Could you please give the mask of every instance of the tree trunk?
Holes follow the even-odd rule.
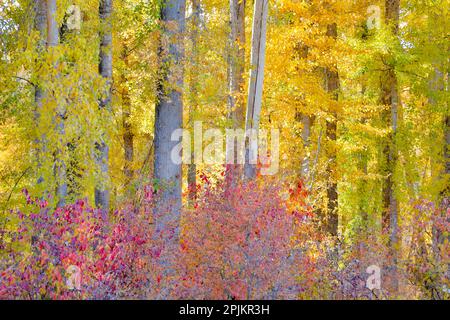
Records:
[[[311,133],[313,121],[313,117],[305,114],[301,114],[301,121],[303,126],[302,131],[302,138],[304,149],[307,153],[309,151],[311,143]],[[302,161],[301,174],[307,186],[310,177],[310,172],[311,170],[310,157],[306,152]]]
[[[159,188],[154,212],[155,232],[155,238],[164,240],[170,250],[174,250],[179,241],[179,226],[182,204],[181,182],[182,174],[182,166],[171,158],[171,152],[180,141],[171,141],[171,136],[174,131],[182,127],[183,101],[182,102],[184,48],[183,41],[185,26],[185,0],[165,0],[162,5],[161,12],[162,31],[159,50],[160,66],[160,78],[158,86],[158,101],[156,105],[155,133],[154,144],[154,175],[158,182]],[[172,263],[166,261],[168,273],[172,271]],[[162,257],[163,262],[168,257]]]
[[[394,190],[394,184],[393,177],[397,159],[396,135],[397,133],[399,99],[397,78],[394,70],[391,65],[386,73],[382,89],[382,103],[390,108],[385,114],[384,118],[391,130],[387,143],[384,150],[384,154],[386,158],[386,174],[387,176],[383,193],[384,200],[383,221],[383,228],[389,231],[389,239],[392,257],[392,288],[395,293],[398,289],[397,269],[398,255],[398,205],[396,196]],[[386,22],[390,27],[394,35],[398,35],[399,19],[399,0],[386,0],[385,16]]]
[[[328,143],[332,145],[329,149],[329,158],[327,164],[327,176],[328,180],[327,195],[327,223],[328,231],[331,235],[336,236],[338,235],[338,199],[336,175],[336,153],[337,131],[337,115],[336,111],[332,111],[332,119],[327,121],[326,126],[326,132]],[[339,77],[337,70],[333,70],[329,68],[325,68],[325,73],[326,89],[328,93],[332,94],[333,100],[338,101]],[[327,36],[337,40],[337,24],[334,23],[327,26]],[[333,69],[337,69],[335,65]]]
[[[128,185],[132,182],[134,175],[133,165],[134,157],[134,135],[132,126],[130,122],[131,120],[131,101],[127,84],[127,78],[124,73],[127,71],[124,71],[121,76],[121,86],[122,104],[123,120],[122,118],[123,126],[124,158],[125,162],[124,169],[125,180],[126,189],[130,191],[130,186]],[[122,56],[122,58],[125,64],[125,66],[128,70],[127,52],[125,47]]]
[[[199,83],[198,76],[199,56],[198,43],[199,37],[199,33],[201,26],[201,9],[202,11],[200,0],[192,0],[192,6],[193,14],[192,12],[191,40],[192,44],[191,63],[190,103],[189,110],[189,127],[192,128],[195,120],[193,114],[194,110],[198,108],[198,89]],[[192,149],[191,156],[191,162],[188,166],[188,173],[187,177],[188,181],[188,196],[191,206],[197,197],[197,192],[196,188],[197,182],[197,168],[194,156],[195,156],[193,147]]]
[[[56,194],[58,201],[57,206],[60,207],[65,206],[68,189],[67,180],[67,168],[64,159],[64,151],[65,125],[64,119],[65,117],[65,111],[62,105],[57,105],[56,116],[56,126],[59,140],[57,149],[55,153],[55,167],[56,189]],[[59,28],[56,19],[57,9],[56,0],[47,0],[47,48],[49,52],[53,51],[52,49],[59,45]],[[55,61],[55,68],[57,63]]]
[[[257,135],[259,127],[263,88],[265,57],[266,37],[268,10],[268,0],[255,0],[252,36],[251,66],[247,106],[246,123],[246,132],[253,132],[246,139],[245,161],[244,174],[247,179],[254,179],[256,176],[258,149]]]
[[[46,40],[47,34],[47,5],[46,0],[37,0],[34,5],[35,16],[34,21],[34,26],[35,30],[39,32],[39,39],[37,44],[37,48],[38,56],[40,56],[45,49]],[[43,106],[44,92],[41,86],[39,76],[37,76],[38,80],[34,87],[35,91],[34,93],[35,111],[34,117],[35,117],[36,128],[40,128],[40,120]],[[46,150],[45,140],[45,136],[39,136],[40,133],[38,131],[38,136],[35,141],[36,147],[37,178],[37,183],[39,184],[43,182],[43,177],[41,172],[42,164],[42,159],[44,154]]]
[[[297,111],[295,117],[296,121],[301,122],[302,126],[302,132],[301,134],[303,145],[305,152],[301,164],[300,175],[306,185],[308,185],[310,177],[310,173],[311,168],[310,157],[307,153],[309,150],[311,143],[310,139],[311,135],[312,126],[314,121],[314,117],[305,113]],[[301,42],[296,45],[295,50],[296,53],[300,59],[307,59],[309,52],[310,48],[302,42]]]
[[[443,158],[443,170],[439,176],[445,180],[450,174],[450,116],[445,115],[443,119],[443,128],[444,134],[442,154]],[[438,225],[433,224],[432,235],[433,233],[433,252],[434,258],[437,264],[442,263],[441,248],[447,238],[450,242],[450,236],[444,234]],[[431,105],[436,105],[437,101],[435,100],[434,95],[445,90],[444,79],[444,74],[435,66],[435,71],[433,76],[430,80],[429,85],[431,91],[429,101]],[[439,194],[440,214],[446,214],[447,209],[449,206],[449,201],[450,187],[447,183],[442,189]],[[439,281],[432,287],[438,291],[440,291],[442,286],[442,281]],[[450,264],[447,265],[446,276],[448,280],[450,277]]]
[[[101,110],[105,110],[107,115],[110,112],[112,96],[112,27],[111,18],[113,7],[113,0],[100,0],[99,8],[100,26],[99,71],[100,75],[106,80],[106,89],[99,102],[99,106]],[[95,203],[97,207],[102,209],[105,220],[109,209],[110,193],[108,188],[109,180],[109,147],[107,143],[106,130],[102,129],[100,140],[96,142],[96,150],[95,159],[98,172],[97,175],[98,176],[95,189]]]
[[[242,89],[244,84],[245,50],[245,0],[230,0],[230,13],[229,66],[229,86],[228,117],[231,121],[234,129],[242,129],[244,126],[244,103],[242,95]],[[242,163],[239,163],[239,151],[234,140],[232,145],[226,146],[232,150],[232,159],[227,161],[226,180],[232,185],[236,185],[242,172]]]
[[[444,140],[444,151],[443,149],[444,158],[445,176],[449,177],[450,173],[450,116],[446,114],[444,122]],[[441,193],[442,202],[447,204],[448,206],[448,200],[450,193],[450,186],[447,184],[443,191]]]

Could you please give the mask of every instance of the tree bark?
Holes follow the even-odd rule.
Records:
[[[99,8],[100,28],[99,71],[100,75],[106,80],[106,89],[103,96],[100,98],[99,105],[100,109],[106,110],[106,114],[110,113],[112,96],[112,26],[111,19],[113,7],[113,0],[100,0]],[[98,172],[98,176],[95,189],[95,203],[97,207],[102,209],[105,219],[109,209],[110,195],[108,186],[109,182],[109,147],[107,141],[106,130],[102,129],[100,140],[96,142],[96,148],[95,159]]]
[[[362,235],[364,240],[368,239],[369,224],[368,205],[368,201],[366,197],[368,197],[368,178],[367,180],[368,174],[368,161],[369,155],[367,149],[360,152],[360,169],[363,173],[363,177],[361,182],[359,194],[363,196],[359,200],[359,210],[361,219],[362,227]],[[368,119],[363,115],[360,121],[363,125],[367,124]],[[361,95],[364,96],[366,89],[366,84],[363,82]]]
[[[390,68],[386,72],[384,82],[382,86],[382,104],[389,106],[389,110],[384,114],[384,119],[391,130],[384,150],[384,154],[387,163],[386,168],[386,174],[387,176],[383,192],[384,201],[383,220],[383,229],[389,230],[389,240],[392,257],[392,288],[395,293],[398,289],[397,269],[398,255],[398,205],[396,196],[394,190],[394,184],[393,177],[397,159],[396,137],[398,124],[398,111],[399,105],[398,82],[393,65],[388,67]],[[399,15],[400,7],[399,0],[386,0],[385,5],[385,22],[390,28],[393,35],[398,36],[399,20]]]
[[[200,0],[192,0],[192,22],[190,35],[191,35],[192,50],[191,57],[191,72],[190,95],[189,118],[189,127],[192,128],[195,120],[193,113],[198,107],[198,89],[199,83],[198,76],[199,56],[198,43],[199,37],[199,33],[201,26],[201,13],[202,9]],[[193,147],[192,149],[191,156],[191,162],[188,166],[188,173],[187,177],[188,181],[188,197],[191,206],[197,197],[197,192],[196,188],[197,182],[197,167],[194,156],[195,156]]]
[[[443,118],[443,144],[442,153],[443,169],[440,173],[441,179],[447,179],[450,174],[450,116],[446,115]],[[433,233],[433,253],[435,261],[439,264],[442,260],[441,251],[441,247],[447,238],[450,242],[450,236],[443,233],[439,225],[433,223],[432,235]],[[436,105],[437,102],[434,96],[437,93],[445,90],[444,79],[444,74],[435,65],[435,72],[429,82],[430,96],[429,101],[431,105]],[[447,209],[449,206],[449,201],[450,187],[447,183],[440,191],[439,196],[440,214],[446,214]],[[439,291],[442,286],[441,280],[439,281],[432,287]],[[448,264],[446,274],[448,280],[450,277],[450,264]]]
[[[247,137],[246,142],[244,174],[247,179],[255,179],[257,171],[257,133],[259,129],[261,107],[262,101],[264,74],[266,38],[268,10],[268,0],[255,0],[252,36],[251,65],[247,106],[246,121],[246,132],[254,131],[254,139]]]
[[[311,144],[311,133],[313,122],[313,117],[305,114],[301,114],[301,121],[303,126],[302,131],[302,138],[304,149],[305,151],[309,151]],[[310,178],[311,165],[310,162],[310,156],[305,153],[304,157],[302,160],[301,170],[301,174],[303,178],[305,183],[307,184]]]
[[[231,121],[234,129],[242,129],[244,126],[244,102],[242,96],[242,89],[244,84],[245,50],[245,6],[246,0],[230,0],[230,23],[229,56],[229,87],[228,110],[228,117]],[[242,163],[239,163],[239,151],[235,144],[235,140],[232,145],[226,147],[233,149],[232,159],[227,163],[226,178],[229,184],[236,186],[242,172]]]
[[[56,125],[59,141],[57,149],[55,153],[55,167],[56,189],[56,194],[58,201],[57,206],[61,207],[65,205],[68,191],[67,178],[67,168],[64,159],[64,153],[65,123],[65,111],[62,105],[57,105],[56,116]],[[59,45],[59,28],[56,20],[57,8],[56,0],[47,0],[47,50],[50,52]],[[57,63],[55,61],[55,68]]]
[[[301,162],[300,175],[307,186],[310,178],[311,162],[310,156],[307,155],[311,144],[311,132],[314,120],[314,116],[302,112],[296,111],[295,119],[302,124],[302,131],[301,136],[305,153]],[[295,47],[296,56],[301,59],[307,59],[308,57],[310,48],[302,42],[299,42]]]
[[[132,181],[134,176],[133,164],[134,160],[134,135],[132,126],[131,121],[131,101],[129,91],[127,85],[127,78],[123,73],[121,77],[122,87],[122,92],[121,90],[122,98],[123,126],[124,158],[125,162],[124,169],[124,173],[126,180],[125,184],[128,190],[129,189],[129,185]],[[125,66],[128,68],[127,58],[124,56]]]
[[[34,29],[39,32],[39,39],[37,45],[38,57],[42,54],[45,49],[47,33],[47,5],[46,0],[37,0],[34,5],[35,16],[34,21]],[[42,111],[44,95],[44,91],[42,88],[39,75],[37,75],[38,80],[34,87],[35,92],[34,93],[35,111],[34,115],[37,129],[40,127],[40,120]],[[41,173],[43,155],[46,149],[45,141],[45,137],[38,132],[38,136],[35,141],[36,147],[37,179],[38,184],[42,183],[44,179]]]
[[[328,143],[332,145],[329,149],[329,158],[327,164],[327,176],[328,180],[327,195],[327,223],[328,231],[331,235],[336,236],[338,235],[338,226],[339,222],[338,215],[338,199],[336,175],[336,153],[337,131],[337,115],[336,111],[332,111],[332,119],[326,121],[326,132]],[[339,81],[339,76],[335,65],[334,68],[325,68],[325,74],[326,88],[327,92],[331,94],[334,100],[338,101],[338,91],[340,86]],[[327,36],[337,40],[337,24],[334,23],[327,26]]]
[[[444,153],[444,159],[445,165],[444,163],[445,171],[445,176],[449,177],[450,173],[450,116],[446,114],[444,122],[444,135],[445,137],[443,155]],[[450,186],[447,184],[443,191],[441,192],[442,200],[445,203],[446,200],[448,206],[448,200],[450,193]]]
[[[182,204],[181,184],[182,168],[181,164],[175,163],[171,156],[172,151],[179,142],[170,140],[172,133],[177,129],[182,128],[183,103],[182,99],[183,81],[183,70],[184,50],[183,39],[185,28],[185,0],[165,0],[162,4],[161,13],[162,31],[159,50],[160,66],[160,78],[158,86],[158,101],[156,105],[155,133],[154,142],[154,175],[158,182],[160,187],[155,205],[154,215],[155,227],[155,237],[166,239],[173,245],[177,244],[179,240],[179,226]]]

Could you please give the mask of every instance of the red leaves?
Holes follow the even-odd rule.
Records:
[[[152,222],[153,188],[149,187],[144,188],[144,210],[138,210],[129,205],[116,213],[108,231],[103,230],[101,216],[83,200],[56,210],[50,210],[47,202],[27,196],[33,214],[28,215],[18,212],[22,218],[18,232],[28,233],[37,239],[36,248],[29,256],[15,256],[11,252],[11,261],[22,261],[8,284],[1,284],[0,291],[10,296],[25,297],[30,293],[35,298],[69,299],[74,298],[101,298],[122,295],[135,297],[151,291],[155,294],[168,285],[175,295],[184,298],[263,298],[274,284],[271,275],[276,273],[282,287],[287,287],[292,281],[288,260],[293,222],[297,216],[287,213],[285,204],[279,196],[280,190],[274,186],[264,186],[251,182],[227,188],[205,174],[201,174],[193,211],[183,213],[179,246],[168,247],[175,235],[175,225],[171,225],[155,237]],[[69,290],[66,285],[66,269],[77,265],[82,271],[81,291],[77,293]],[[165,272],[167,263],[172,264],[175,271],[167,277]]]
[[[158,247],[153,247],[155,248],[152,248],[151,252],[151,256],[154,258],[158,259],[161,255],[162,249]]]
[[[198,199],[195,211],[186,213],[184,223],[185,227],[183,239],[187,246],[184,257],[185,264],[197,266],[189,270],[191,277],[204,280],[208,287],[203,287],[199,281],[196,291],[199,296],[205,292],[210,292],[207,298],[214,299],[226,299],[232,297],[236,299],[251,299],[265,297],[272,284],[271,275],[275,273],[279,275],[278,279],[281,289],[279,294],[284,296],[285,290],[292,282],[290,264],[287,259],[293,228],[292,228],[294,216],[287,213],[283,202],[279,196],[280,191],[277,187],[259,185],[255,182],[251,182],[225,187],[226,182],[216,185]],[[224,193],[229,196],[224,199]]]
[[[206,184],[209,184],[210,182],[206,174],[202,173],[200,175],[200,180]]]

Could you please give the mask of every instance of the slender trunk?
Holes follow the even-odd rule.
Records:
[[[159,261],[164,265],[166,274],[171,274],[175,272],[175,263],[169,255],[177,250],[179,241],[181,211],[182,207],[182,194],[181,189],[182,165],[172,157],[172,152],[180,141],[172,141],[171,137],[174,131],[182,127],[183,103],[182,97],[183,83],[184,38],[185,24],[185,14],[186,4],[185,0],[166,0],[162,2],[161,15],[162,31],[159,50],[160,66],[160,79],[158,85],[158,100],[156,106],[154,149],[154,176],[159,184],[159,188],[155,203],[154,216],[155,232],[153,237],[164,242],[165,249]],[[167,292],[161,292],[163,298],[171,295]]]
[[[443,73],[439,71],[437,67],[435,67],[434,75],[430,78],[429,83],[429,88],[430,92],[429,103],[434,106],[436,105],[436,100],[434,96],[437,92],[444,90]],[[448,165],[448,155],[447,146],[449,137],[448,136],[448,116],[446,116],[443,123],[444,125],[444,137],[442,154],[444,158],[444,171],[438,176],[443,176],[445,177],[449,170]],[[433,225],[433,246],[434,256],[438,261],[440,258],[439,246],[443,238],[438,228]],[[448,196],[448,192],[447,188],[440,191],[439,200],[441,204],[444,204],[444,199]]]
[[[47,0],[47,46],[50,47],[56,47],[59,43],[59,30],[58,25],[56,19],[57,9],[56,0]]]
[[[134,158],[134,135],[132,126],[131,121],[131,103],[130,94],[128,88],[128,80],[126,74],[129,68],[128,57],[128,48],[124,46],[121,54],[121,58],[125,66],[125,70],[122,71],[120,75],[120,88],[122,107],[122,117],[123,133],[122,137],[124,145],[124,167],[123,171],[125,178],[125,185],[127,192],[131,192],[130,185],[134,176],[133,164]]]
[[[247,106],[246,121],[246,132],[252,132],[246,140],[244,175],[248,179],[254,179],[256,176],[257,166],[258,146],[257,136],[259,128],[260,116],[262,101],[264,74],[266,38],[268,10],[268,0],[255,0],[252,36],[251,65]]]
[[[446,114],[444,122],[444,151],[443,149],[444,158],[445,176],[449,177],[450,173],[450,116]],[[448,206],[448,200],[450,193],[450,185],[448,184],[447,184],[444,189],[441,193],[442,202],[447,204]]]
[[[44,90],[42,89],[39,77],[35,86],[34,98],[35,106],[35,112],[34,114],[37,131],[37,137],[35,141],[36,147],[37,179],[38,184],[42,183],[44,179],[41,172],[43,156],[46,150],[45,137],[39,133],[41,115],[42,111],[44,95]],[[35,30],[39,32],[39,39],[37,45],[38,57],[42,54],[45,49],[46,38],[47,34],[47,7],[46,0],[39,0],[35,2],[35,8],[34,6],[35,13],[34,26]]]
[[[122,109],[123,117],[122,121],[123,125],[124,158],[125,162],[124,169],[125,182],[127,190],[130,191],[130,186],[128,185],[132,182],[134,175],[133,165],[134,157],[134,136],[133,129],[131,123],[131,101],[129,91],[127,85],[127,78],[124,72],[121,76],[121,81]],[[126,67],[128,70],[128,61],[126,55],[126,51],[125,49],[122,57]]]
[[[39,133],[44,94],[44,91],[41,86],[41,79],[37,76],[38,79],[34,87],[34,101],[35,105],[34,116],[35,124],[37,129],[37,133],[35,141],[36,162],[37,166],[37,183],[40,184],[44,181],[41,170],[43,158],[46,151],[45,135],[40,135],[40,131]],[[39,32],[39,37],[37,45],[38,60],[46,48],[47,28],[47,4],[46,0],[39,0],[34,3],[34,29]],[[40,230],[33,230],[34,233],[31,237],[31,250],[34,255],[40,255],[40,251],[37,245]]]
[[[310,178],[311,165],[310,162],[310,157],[308,153],[310,149],[311,143],[311,133],[313,121],[313,117],[305,114],[301,114],[301,121],[303,126],[302,131],[302,139],[305,152],[304,157],[302,160],[301,170],[301,174],[307,186]]]
[[[383,191],[384,197],[383,224],[383,228],[389,231],[389,240],[392,259],[392,270],[391,274],[392,282],[392,288],[396,293],[398,290],[398,276],[397,272],[398,252],[398,205],[396,196],[394,190],[394,183],[393,178],[396,165],[397,157],[396,137],[398,124],[398,117],[399,99],[397,78],[394,70],[391,66],[386,73],[382,89],[382,102],[390,108],[383,117],[391,130],[387,143],[384,150],[384,154],[386,158],[386,173],[387,177]],[[394,35],[398,35],[399,19],[399,11],[400,7],[399,0],[386,0],[385,16],[386,22],[390,27]]]
[[[231,121],[234,129],[242,129],[244,126],[244,104],[242,94],[242,89],[244,84],[245,50],[245,0],[230,0],[230,27],[229,50],[229,84],[228,117]],[[239,163],[239,151],[233,140],[233,145],[227,146],[227,148],[232,148],[232,159],[227,160],[226,180],[232,185],[236,185],[242,173],[242,163]]]
[[[68,190],[67,181],[67,171],[66,164],[64,160],[64,147],[65,125],[65,110],[62,105],[57,105],[56,116],[56,127],[58,135],[58,146],[55,155],[55,167],[56,189],[56,194],[58,201],[57,206],[61,207],[65,205]],[[54,48],[59,45],[59,28],[56,19],[57,9],[56,0],[47,0],[47,50],[52,53]],[[59,75],[55,76],[59,78]],[[56,61],[55,66],[56,68]]]
[[[445,142],[444,149],[445,173],[445,177],[450,176],[450,116],[446,114],[445,118],[444,127]],[[441,209],[445,214],[450,206],[450,186],[448,183],[441,192]],[[439,240],[440,244],[443,244],[446,240],[450,243],[450,233],[445,236],[441,232]],[[450,279],[450,262],[447,265],[447,273],[446,275],[447,279]],[[447,215],[447,223],[450,223],[450,220]]]
[[[368,173],[368,155],[366,150],[361,152],[360,156],[361,162],[360,166],[363,174],[359,194],[361,195],[361,199],[359,201],[359,209],[361,220],[363,237],[366,239],[368,235],[369,227],[368,202],[368,196],[369,198],[368,189],[368,183],[367,179]]]
[[[443,134],[444,138],[442,143],[443,147],[442,152],[443,169],[440,176],[446,179],[450,174],[450,116],[446,114],[443,118]],[[433,232],[433,255],[437,265],[438,264],[442,263],[442,247],[447,239],[450,243],[450,235],[445,234],[442,229],[442,222],[437,220],[437,224],[433,224],[432,234]],[[430,89],[431,91],[430,104],[435,105],[436,103],[434,96],[437,92],[445,90],[444,79],[444,74],[436,68],[434,76],[430,81]],[[449,184],[445,184],[439,194],[440,214],[445,216],[446,213],[450,204],[450,188]],[[450,263],[449,263],[445,272],[444,279],[439,279],[437,283],[433,286],[438,292],[443,285],[442,282],[446,277],[446,280],[450,279]],[[439,298],[439,294],[437,296],[433,298]],[[448,218],[446,222],[450,222]]]
[[[111,108],[112,92],[112,26],[111,19],[113,4],[113,0],[100,0],[99,8],[100,26],[99,70],[100,75],[106,80],[106,89],[99,102],[99,106],[101,110],[106,110],[105,115],[109,114]],[[100,136],[100,141],[96,141],[95,159],[98,172],[98,176],[95,189],[95,203],[97,207],[102,209],[105,220],[109,209],[110,201],[110,193],[108,188],[109,180],[109,147],[107,141],[108,140],[106,130],[101,129]]]
[[[314,117],[305,113],[297,111],[295,117],[296,121],[300,122],[302,125],[302,131],[301,135],[304,149],[305,150],[302,161],[301,166],[300,175],[306,185],[308,185],[308,181],[310,178],[310,157],[308,153],[311,143],[310,139],[311,135],[312,126],[314,121]],[[309,52],[309,47],[302,42],[295,46],[295,51],[299,59],[307,59]]]
[[[331,146],[329,149],[327,168],[328,185],[327,190],[327,221],[328,231],[331,235],[336,236],[338,235],[338,199],[336,175],[336,152],[337,130],[337,115],[336,111],[332,111],[332,120],[327,120],[326,127],[326,134],[328,142]],[[338,101],[339,80],[339,76],[335,65],[333,69],[329,68],[325,68],[325,73],[326,89],[328,93],[332,94],[333,100]],[[337,40],[337,24],[334,23],[327,26],[327,36]]]
[[[67,192],[70,199],[73,199],[79,197],[81,193],[82,187],[80,182],[83,176],[83,168],[80,167],[79,162],[76,156],[77,149],[80,136],[69,141],[64,144],[67,155],[67,166],[66,177],[68,185],[68,190]],[[59,30],[59,40],[61,44],[68,44],[70,34],[74,35],[80,29],[75,28],[71,23],[71,19],[76,19],[75,15],[78,9],[74,9],[75,6],[70,6],[71,10],[67,10],[63,19],[62,25]],[[70,105],[74,102],[72,98],[67,98],[65,105]],[[81,24],[79,27],[81,28]],[[81,10],[80,13],[81,16]]]
[[[444,154],[445,156],[445,174],[448,176],[450,173],[450,116],[446,114],[445,118],[444,125],[445,134],[444,132],[445,138]],[[445,197],[448,197],[450,193],[450,186],[448,185],[447,185],[442,193]]]
[[[367,178],[368,174],[368,152],[366,147],[365,150],[361,151],[359,156],[360,158],[360,169],[363,174],[360,184],[360,188],[359,195],[360,193],[359,206],[359,210],[361,219],[362,229],[362,237],[366,243],[368,234],[369,227],[368,204],[367,198],[368,196],[368,182]],[[363,79],[361,94],[362,97],[364,97],[366,90],[366,84]],[[369,119],[365,116],[360,119],[361,124],[366,125]]]
[[[124,160],[125,158],[124,174],[126,178],[126,184],[128,188],[133,179],[134,175],[133,165],[134,157],[134,135],[130,121],[131,115],[131,108],[129,95],[128,90],[125,89],[122,93],[123,113],[123,123],[124,131],[123,135],[124,147]]]
[[[192,9],[193,7],[192,20],[191,40],[192,46],[191,60],[190,95],[189,118],[189,127],[193,129],[194,117],[193,113],[198,106],[198,91],[199,81],[198,79],[199,53],[198,47],[199,33],[201,25],[201,5],[200,0],[192,0]],[[187,177],[188,181],[188,196],[191,206],[197,197],[197,192],[196,188],[197,182],[197,168],[194,156],[195,156],[193,149],[192,147],[191,158],[191,162],[188,166],[188,173]]]

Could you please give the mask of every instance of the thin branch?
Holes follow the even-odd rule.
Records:
[[[17,76],[13,76],[13,78],[15,78],[19,80],[25,81],[26,82],[34,87],[37,87],[37,85],[32,82],[28,79],[21,77]]]
[[[323,130],[322,128],[320,131],[318,142],[318,145],[316,154],[313,166],[310,185],[309,190],[311,193],[314,183],[314,179],[319,155],[321,146],[321,142]]]

